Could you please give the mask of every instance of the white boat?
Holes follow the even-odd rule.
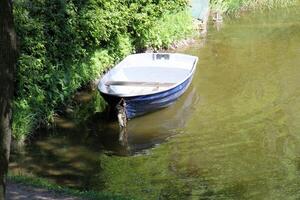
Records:
[[[121,102],[125,110],[126,116],[129,119],[170,105],[186,91],[192,80],[193,75],[196,69],[198,59],[197,57],[183,54],[173,53],[144,53],[140,54],[134,54],[127,57],[108,72],[103,77],[100,81],[98,88],[101,94],[107,102],[113,106],[115,106]]]

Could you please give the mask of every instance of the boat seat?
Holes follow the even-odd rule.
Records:
[[[148,87],[158,87],[156,88],[163,87],[169,87],[174,85],[177,83],[163,82],[149,82],[133,81],[108,81],[104,84],[107,86],[131,86]]]

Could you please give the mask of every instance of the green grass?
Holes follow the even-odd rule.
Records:
[[[298,0],[210,0],[210,2],[212,10],[217,11],[221,11],[222,13],[231,14],[235,14],[241,11],[255,9],[269,9],[277,7],[285,7],[293,4]]]
[[[19,183],[25,185],[35,187],[42,188],[59,193],[66,195],[83,198],[83,199],[92,200],[132,200],[135,198],[128,197],[124,197],[120,195],[100,192],[94,191],[81,191],[64,187],[51,183],[45,179],[26,176],[16,175],[11,175],[11,173],[8,177],[9,180],[15,183]]]

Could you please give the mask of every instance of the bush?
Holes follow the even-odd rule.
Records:
[[[186,0],[122,0],[53,0],[49,1],[41,0],[14,0],[14,12],[16,28],[20,43],[20,57],[18,63],[16,96],[14,104],[13,127],[13,134],[16,140],[31,132],[40,125],[51,123],[53,115],[63,105],[67,102],[77,89],[99,76],[103,71],[129,54],[151,46],[156,48],[165,47],[173,41],[186,37],[191,31],[191,26],[186,26],[192,23],[190,18],[185,11],[187,4]],[[173,20],[180,22],[175,26]]]
[[[164,48],[168,48],[171,44],[179,40],[189,38],[187,37],[192,37],[195,32],[193,31],[194,29],[191,16],[187,10],[185,10],[177,13],[176,15],[168,13],[164,14],[160,20],[155,21],[155,22],[151,28],[146,33],[141,41],[142,45],[148,48],[150,47],[154,49]]]

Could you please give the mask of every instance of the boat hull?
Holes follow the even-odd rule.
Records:
[[[124,105],[126,116],[129,119],[146,114],[147,113],[152,112],[156,110],[170,106],[173,103],[186,91],[190,84],[192,80],[193,76],[190,76],[190,77],[180,84],[175,87],[165,91],[153,94],[145,95],[130,97],[120,97],[102,93],[101,94],[111,107],[115,107],[121,100],[123,100],[125,104]]]

